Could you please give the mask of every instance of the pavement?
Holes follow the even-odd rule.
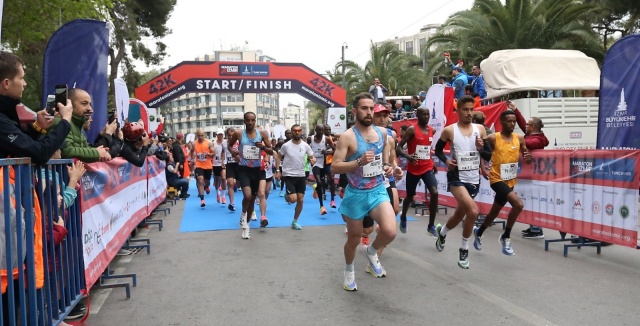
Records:
[[[137,273],[137,287],[132,288],[132,298],[127,300],[123,289],[91,290],[91,313],[84,325],[435,325],[638,325],[640,294],[640,251],[618,246],[603,247],[601,256],[594,248],[570,249],[568,257],[564,257],[562,244],[551,244],[548,252],[544,251],[544,240],[524,240],[519,233],[528,226],[517,223],[512,232],[512,242],[516,256],[503,256],[498,239],[502,232],[500,225],[484,231],[483,251],[476,251],[470,242],[470,269],[462,270],[457,264],[462,225],[449,232],[444,252],[436,252],[434,238],[426,232],[427,217],[417,216],[417,221],[409,222],[407,234],[398,233],[396,239],[383,253],[381,261],[387,272],[387,278],[375,278],[365,272],[367,260],[360,249],[355,261],[358,292],[348,292],[342,289],[344,264],[343,247],[345,238],[343,226],[304,227],[304,215],[300,220],[304,229],[297,231],[288,228],[268,229],[252,229],[250,241],[241,239],[241,230],[179,233],[184,201],[179,201],[168,216],[157,216],[165,222],[162,232],[155,225],[141,231],[141,236],[150,238],[152,247],[150,256],[145,251],[129,256],[118,256],[110,266],[118,273]],[[545,230],[546,239],[559,238],[558,231]],[[205,211],[216,219],[215,210],[208,207]],[[439,214],[437,222],[444,223],[447,217]],[[231,218],[239,219],[239,212]]]

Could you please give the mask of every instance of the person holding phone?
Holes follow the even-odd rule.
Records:
[[[111,160],[111,156],[108,150],[105,146],[101,146],[94,148],[90,146],[86,138],[82,132],[83,126],[93,113],[91,96],[86,91],[79,88],[73,88],[68,91],[68,97],[73,106],[71,125],[71,130],[66,139],[65,145],[62,149],[62,158],[73,158],[78,159],[86,163],[96,162],[98,161],[103,162]],[[54,128],[59,123],[61,118],[56,117],[51,128]],[[61,95],[56,95],[56,101],[63,99]]]
[[[388,89],[381,84],[379,78],[376,77],[374,80],[374,84],[370,86],[369,93],[373,96],[375,104],[376,103],[384,104],[386,103],[386,99],[385,95],[388,91]]]

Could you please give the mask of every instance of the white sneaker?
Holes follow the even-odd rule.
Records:
[[[256,221],[257,219],[256,213],[254,210],[252,213],[251,219],[252,221]]]
[[[247,221],[246,220],[246,212],[242,212],[241,215],[239,222],[240,226],[242,229],[246,228]]]
[[[345,269],[344,274],[344,279],[343,288],[348,291],[357,291],[357,285],[355,281],[355,272],[353,271],[346,271]]]
[[[365,251],[365,253],[369,261],[369,263],[367,267],[367,272],[376,277],[384,277],[386,276],[386,272],[383,268],[379,261],[379,259],[377,253],[373,255],[369,255],[368,252],[368,247],[363,247]]]
[[[249,223],[247,223],[246,218],[246,213],[242,213],[241,215],[240,226],[242,230],[242,235],[241,235],[243,239],[248,239],[250,238],[250,234]]]

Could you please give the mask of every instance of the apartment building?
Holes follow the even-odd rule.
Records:
[[[307,101],[303,106],[290,103],[282,109],[282,117],[281,121],[288,130],[295,124],[299,124],[302,128],[304,134],[308,134],[309,130],[309,110],[305,109]]]
[[[165,129],[171,136],[180,132],[184,134],[194,133],[201,128],[205,131],[206,138],[214,138],[217,128],[244,128],[243,121],[244,112],[252,112],[256,114],[257,124],[264,127],[268,126],[273,127],[279,119],[279,95],[275,93],[191,93],[185,94],[165,105],[161,110],[165,118]],[[245,62],[268,62],[275,61],[275,59],[265,55],[260,51],[250,51],[245,48],[232,48],[231,50],[219,51],[195,58],[194,61],[222,61]]]

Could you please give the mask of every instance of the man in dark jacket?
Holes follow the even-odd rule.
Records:
[[[172,145],[171,149],[171,153],[173,157],[176,164],[176,169],[179,171],[179,175],[184,176],[184,166],[186,159],[182,145],[183,140],[184,142],[184,137],[182,133],[178,133],[175,140]]]
[[[141,168],[145,163],[148,152],[149,142],[149,138],[145,131],[143,126],[137,122],[132,122],[126,124],[123,128],[124,140],[124,144],[121,151],[120,156],[124,158],[133,165]]]
[[[26,83],[24,79],[25,74],[22,59],[12,53],[0,52],[0,138],[2,142],[0,149],[0,158],[15,157],[30,157],[33,163],[40,164],[45,164],[62,144],[70,130],[70,124],[72,113],[72,106],[69,100],[66,105],[58,104],[59,115],[62,121],[58,126],[47,131],[53,122],[46,117],[47,113],[43,110],[37,113],[35,122],[26,123],[26,128],[22,128],[16,107],[19,103]]]

